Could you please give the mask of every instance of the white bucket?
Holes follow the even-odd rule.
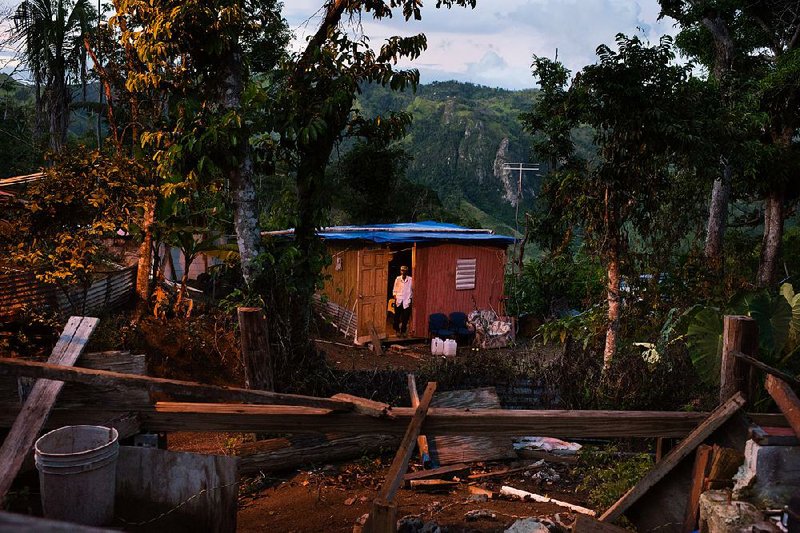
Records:
[[[452,339],[446,339],[443,344],[443,354],[449,357],[456,356],[457,352],[457,342]]]
[[[444,352],[444,345],[443,340],[437,337],[431,340],[431,349],[432,355],[442,355]]]
[[[106,525],[113,521],[116,477],[116,464],[119,451],[118,434],[116,429],[99,426],[80,425],[62,427],[44,435],[35,442],[35,462],[40,474],[40,485],[43,513],[46,518],[69,521],[87,525]]]

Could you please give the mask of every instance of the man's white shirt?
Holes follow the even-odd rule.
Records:
[[[400,307],[407,308],[411,306],[411,304],[413,293],[412,284],[413,286],[412,278],[408,275],[404,281],[402,276],[398,276],[395,280],[393,289],[393,293],[396,298],[396,307]]]

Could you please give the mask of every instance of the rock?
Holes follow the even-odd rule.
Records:
[[[756,530],[765,532],[778,530],[777,528],[769,530],[770,525],[764,521],[762,513],[753,505],[749,503],[730,499],[730,492],[726,490],[711,490],[703,493],[700,498],[700,533],[742,533],[755,531],[754,526],[758,526]]]
[[[464,517],[467,522],[474,521],[484,519],[496,519],[496,514],[488,510],[484,509],[479,509],[477,510],[472,510],[467,512]]]
[[[350,506],[354,503],[356,498],[354,497],[350,497],[352,498],[349,498],[344,501],[344,505],[349,506]]]
[[[526,518],[515,521],[508,529],[506,529],[504,533],[550,533],[549,528],[539,520],[534,518]]]
[[[489,500],[489,496],[485,494],[472,494],[466,499],[470,502],[476,502],[481,503],[486,502]]]
[[[434,520],[430,522],[426,522],[422,528],[419,533],[442,533],[442,529],[439,526]]]
[[[420,516],[416,515],[409,515],[402,518],[398,520],[397,525],[397,529],[398,533],[418,533],[422,530],[424,523]]]

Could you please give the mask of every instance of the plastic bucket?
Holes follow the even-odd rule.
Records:
[[[69,521],[87,525],[105,525],[112,522],[114,515],[114,506],[117,456],[119,452],[118,433],[116,429],[99,426],[79,425],[62,427],[44,435],[35,442],[35,464],[40,473],[40,485],[43,513],[46,518]]]

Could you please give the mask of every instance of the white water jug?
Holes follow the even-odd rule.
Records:
[[[442,355],[444,352],[444,345],[443,340],[437,337],[431,340],[431,349],[432,355]]]
[[[443,348],[443,354],[446,356],[456,356],[457,352],[457,343],[454,339],[449,339],[444,341]]]

